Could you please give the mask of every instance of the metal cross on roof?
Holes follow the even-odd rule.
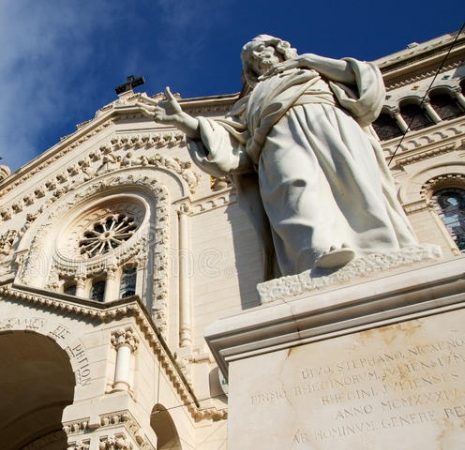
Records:
[[[124,83],[116,87],[115,90],[116,94],[121,94],[128,91],[132,90],[133,88],[141,85],[145,83],[144,77],[137,77],[137,78],[132,75],[127,77],[127,81]]]

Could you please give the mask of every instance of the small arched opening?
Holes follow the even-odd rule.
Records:
[[[433,120],[431,119],[423,108],[419,103],[415,103],[411,100],[407,100],[400,103],[400,112],[403,118],[411,131],[418,130],[430,126],[434,124]]]
[[[429,94],[430,100],[431,105],[442,120],[449,120],[460,116],[465,114],[465,111],[461,107],[456,100],[449,91],[442,89],[438,89],[433,91]]]
[[[0,358],[2,365],[0,372],[0,432],[3,450],[32,449],[62,450],[67,447],[67,437],[62,428],[62,416],[65,407],[73,402],[75,385],[75,378],[67,353],[51,338],[29,331],[9,331],[0,333]]]
[[[178,433],[175,425],[168,410],[160,404],[156,404],[152,411],[151,420],[151,426],[157,437],[157,450],[182,450],[182,449]]]
[[[380,140],[386,140],[401,136],[403,133],[395,119],[387,112],[382,112],[378,118],[373,122],[373,126]]]

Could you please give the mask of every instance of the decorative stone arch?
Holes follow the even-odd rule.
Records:
[[[397,106],[384,105],[380,114],[376,120],[374,121],[372,125],[377,135],[380,140],[387,140],[401,136],[405,131],[406,127],[404,122],[400,116],[399,110]]]
[[[157,437],[157,450],[182,450],[181,442],[174,422],[168,410],[162,404],[156,404],[152,410],[150,424]]]
[[[49,337],[29,330],[10,330],[0,333],[0,358],[2,362],[2,369],[0,373],[0,391],[2,400],[0,404],[0,433],[2,437],[2,450],[27,449],[61,450],[66,447],[67,437],[62,428],[62,415],[66,406],[73,403],[75,392],[76,379],[69,356],[57,342]]]
[[[442,219],[441,219],[437,205],[433,198],[434,193],[441,189],[450,188],[454,188],[465,189],[465,163],[461,163],[457,160],[454,165],[446,162],[433,165],[426,168],[418,172],[404,181],[399,191],[399,198],[405,209],[416,231],[421,242],[428,242],[440,245],[445,255],[450,254],[458,254],[457,246]],[[437,232],[432,232],[435,228]],[[429,230],[428,232],[422,230]]]
[[[439,175],[429,179],[421,188],[420,193],[423,198],[429,201],[432,197],[435,192],[442,189],[452,188],[456,188],[465,190],[465,173],[448,173],[443,175]]]
[[[177,231],[176,204],[187,198],[186,185],[175,175],[168,170],[150,168],[132,167],[103,175],[84,184],[43,208],[47,213],[42,214],[21,240],[17,253],[18,270],[16,283],[39,288],[53,288],[53,279],[49,280],[47,285],[44,281],[52,273],[63,273],[74,276],[84,267],[87,272],[92,273],[106,270],[112,264],[120,264],[132,257],[142,257],[151,263],[146,265],[152,271],[149,275],[148,294],[145,298],[152,298],[151,292],[156,292],[156,305],[146,305],[150,310],[164,321],[167,306],[169,263],[169,235],[171,230]],[[58,235],[67,217],[73,218],[80,211],[86,211],[89,204],[96,204],[112,196],[140,196],[151,211],[146,227],[141,227],[137,235],[121,245],[121,250],[112,258],[105,256],[84,262],[65,258],[56,252],[56,240],[54,236]]]
[[[456,161],[453,165],[449,162],[435,164],[417,172],[412,176],[405,179],[399,189],[399,199],[402,205],[408,205],[422,202],[425,207],[430,200],[432,189],[438,189],[437,184],[453,183],[457,184],[465,172],[465,162]]]
[[[465,173],[450,173],[448,174],[435,177],[427,181],[422,187],[422,194],[427,200],[430,208],[441,222],[443,231],[447,232],[449,238],[449,243],[455,253],[464,252],[464,245],[463,208],[459,207],[465,195]],[[451,205],[452,201],[456,205]],[[444,209],[444,204],[448,206]],[[458,248],[454,249],[454,245]]]
[[[428,102],[418,95],[409,95],[399,100],[399,111],[402,118],[410,131],[418,130],[432,125],[440,120],[434,112]]]
[[[431,89],[428,94],[428,98],[432,108],[441,120],[450,120],[465,115],[465,108],[460,97],[464,97],[459,93],[459,89],[453,87],[449,85],[440,84]]]

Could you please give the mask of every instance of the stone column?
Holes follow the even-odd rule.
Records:
[[[86,298],[88,293],[86,291],[86,282],[87,278],[85,273],[83,272],[78,272],[75,277],[76,285],[76,294],[75,294],[77,297]]]
[[[425,98],[423,102],[424,108],[427,113],[435,123],[437,123],[441,121],[442,119],[434,109],[431,104],[429,99]]]
[[[180,347],[189,347],[192,343],[192,310],[190,288],[190,269],[189,258],[190,254],[188,222],[187,215],[189,211],[188,205],[184,204],[178,209],[179,225],[179,310],[180,342]]]
[[[465,98],[463,94],[462,95],[461,90],[459,86],[458,86],[452,90],[452,91],[455,96],[455,98],[459,104],[464,110],[465,108]]]
[[[118,293],[119,285],[119,280],[117,276],[118,272],[118,268],[115,261],[110,261],[107,267],[106,272],[106,281],[104,298],[104,302],[108,302],[119,299],[119,291]]]
[[[406,123],[399,110],[395,110],[392,114],[393,117],[398,124],[402,132],[405,133],[408,129],[408,124]]]
[[[136,257],[136,281],[135,294],[138,295],[141,300],[144,298],[144,294],[145,284],[146,283],[144,273],[145,275],[145,269],[147,261],[147,255],[146,251],[141,251]],[[147,301],[145,298],[145,302]]]
[[[111,337],[111,342],[115,348],[117,353],[116,358],[115,371],[113,387],[113,391],[129,390],[130,386],[130,372],[132,355],[137,349],[139,341],[131,327],[124,328],[113,331]]]

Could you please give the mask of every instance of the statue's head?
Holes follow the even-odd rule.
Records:
[[[269,35],[262,34],[257,36],[243,46],[241,56],[243,67],[243,76],[251,88],[256,84],[259,76],[264,74],[274,65],[286,60],[291,59],[297,56],[296,50],[290,46],[289,42],[280,39]]]

